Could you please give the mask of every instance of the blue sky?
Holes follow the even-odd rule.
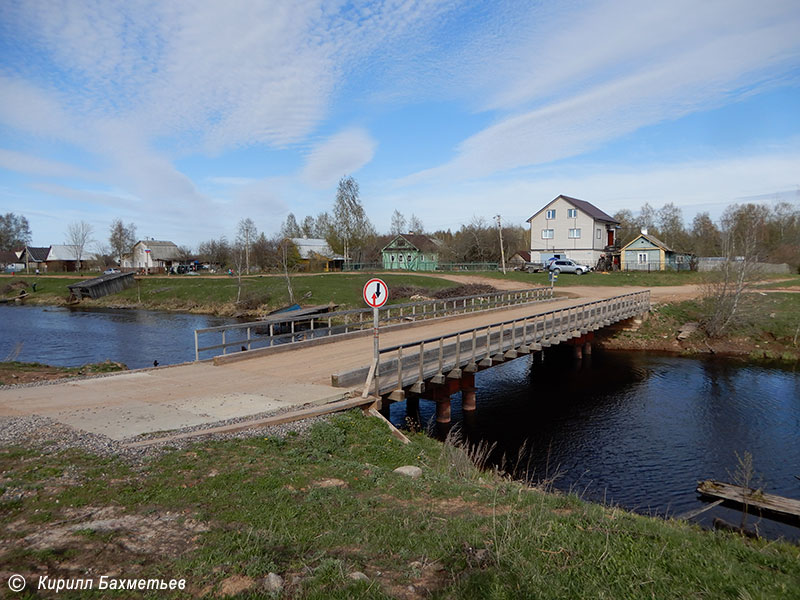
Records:
[[[339,177],[352,174],[360,183],[363,205],[379,232],[388,230],[392,211],[417,215],[429,230],[458,227],[476,218],[501,214],[505,222],[520,224],[558,193],[586,199],[608,212],[674,202],[688,221],[701,209],[717,218],[727,204],[751,200],[800,202],[800,4],[796,0],[639,2],[635,1],[484,2],[432,1],[342,2],[317,0],[212,2],[4,0],[0,11],[0,210],[27,216],[36,246],[64,242],[69,221],[90,222],[100,243],[106,241],[112,219],[136,223],[139,235],[190,246],[223,235],[233,239],[238,220],[248,217],[270,236],[290,211],[299,217],[331,209]]]

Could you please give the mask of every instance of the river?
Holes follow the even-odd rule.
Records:
[[[122,309],[86,309],[16,305],[0,305],[0,360],[15,360],[27,362],[38,362],[58,366],[79,366],[108,359],[123,363],[132,369],[153,366],[154,360],[163,365],[174,364],[195,360],[193,329],[217,326],[237,322],[230,318],[157,311]]]
[[[481,372],[476,377],[478,403],[474,416],[464,421],[458,394],[453,403],[453,421],[472,442],[483,440],[496,445],[493,460],[501,464],[503,457],[520,457],[514,475],[533,480],[552,479],[555,489],[575,492],[588,500],[610,502],[645,514],[676,515],[704,506],[694,492],[698,480],[713,478],[731,481],[739,457],[751,452],[757,477],[765,491],[800,499],[800,428],[800,373],[792,370],[744,363],[736,360],[688,358],[636,352],[599,352],[579,363],[550,349],[540,365],[527,356]],[[85,310],[30,306],[0,306],[0,361],[20,350],[15,360],[74,366],[111,359],[135,368],[189,361],[194,359],[193,329],[232,323],[233,319],[140,310]],[[800,529],[765,520],[758,527],[765,535],[800,540]],[[715,516],[738,523],[739,513],[719,506],[697,519],[707,526]],[[403,402],[393,405],[391,419],[399,426],[405,423],[405,407]],[[433,419],[434,403],[422,401],[420,407],[424,422]]]
[[[800,499],[800,432],[800,372],[754,365],[730,359],[701,359],[635,352],[598,352],[579,364],[570,356],[549,351],[540,365],[527,356],[477,374],[477,411],[465,421],[458,394],[453,403],[453,428],[459,428],[472,443],[482,441],[495,445],[494,464],[515,465],[513,476],[538,481],[551,479],[555,489],[576,493],[588,500],[606,502],[646,514],[675,516],[704,506],[695,493],[696,483],[704,479],[734,480],[739,455],[752,454],[755,474],[754,485],[776,494]],[[800,529],[763,519],[758,528],[766,536],[800,540]],[[695,519],[708,526],[716,516],[738,525],[742,513],[719,506]],[[421,421],[429,423],[435,418],[433,402],[420,402]],[[392,421],[400,427],[406,419],[404,402],[392,407]],[[750,516],[749,525],[758,520]]]

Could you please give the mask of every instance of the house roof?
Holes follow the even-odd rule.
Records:
[[[336,259],[342,260],[344,257],[333,252],[329,245],[325,239],[309,238],[290,238],[290,240],[296,247],[301,259],[307,260],[311,258],[314,254],[331,260]]]
[[[529,222],[547,208],[554,202],[560,198],[568,202],[591,217],[596,220],[617,224],[620,222],[615,219],[589,202],[563,195],[559,195],[529,218],[526,222]]]
[[[531,255],[530,251],[522,250],[519,251],[515,253],[515,255],[519,255],[525,262],[531,262]]]
[[[50,247],[32,247],[28,246],[26,248],[30,261],[43,262],[47,260],[50,251]]]
[[[21,262],[14,251],[0,251],[0,265],[17,264]]]
[[[624,246],[621,250],[624,250],[639,239],[643,238],[647,240],[654,245],[666,251],[671,252],[675,251],[663,242],[657,238],[649,234],[640,233],[630,242]]]
[[[145,240],[141,240],[135,244],[135,246],[140,244],[150,250],[151,259],[156,260],[173,260],[179,258],[179,251],[177,245],[170,241]]]
[[[401,238],[405,240],[420,252],[438,252],[440,249],[441,243],[440,241],[422,234],[406,233],[408,234],[400,234],[392,236],[382,249],[384,251],[390,248],[395,244],[397,240]]]
[[[46,260],[49,261],[76,261],[77,259],[76,245],[51,245]],[[81,261],[92,260],[96,258],[95,254],[84,250],[81,257]]]

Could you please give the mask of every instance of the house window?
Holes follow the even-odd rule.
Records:
[[[596,237],[597,239],[601,239],[602,235],[602,230],[598,228],[596,231]]]
[[[411,262],[412,259],[411,254],[408,254],[407,257],[407,262]]]
[[[571,239],[576,239],[581,238],[581,229],[579,228],[571,228],[568,233],[568,237]]]
[[[395,255],[391,255],[390,263],[391,262],[395,262]]]
[[[554,209],[550,209],[546,211],[546,219],[555,219],[556,215],[556,210]]]
[[[399,262],[403,262],[404,257],[403,257],[402,253],[400,256],[399,254]]]
[[[554,235],[554,230],[552,229],[543,229],[542,232],[542,239],[553,239]]]
[[[682,255],[676,255],[676,261],[679,265],[680,264],[684,262],[684,256]]]
[[[638,264],[647,264],[648,260],[648,254],[644,252],[640,252],[639,254],[638,252]]]
[[[577,218],[577,209],[568,209],[567,214],[568,212],[568,218]]]

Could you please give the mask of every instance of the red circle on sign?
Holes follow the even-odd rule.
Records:
[[[382,280],[377,278],[373,278],[366,283],[363,290],[363,297],[365,302],[370,306],[374,308],[382,307],[388,299],[388,288]]]

